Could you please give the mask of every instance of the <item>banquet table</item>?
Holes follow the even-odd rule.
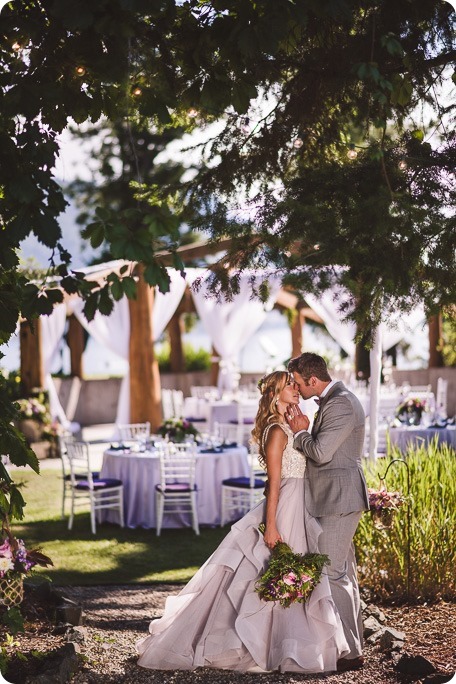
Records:
[[[125,451],[110,449],[104,451],[101,477],[116,478],[123,482],[124,490],[124,507],[125,525],[130,528],[141,527],[148,529],[156,527],[155,496],[155,487],[160,481],[158,452],[153,450],[142,452]],[[248,450],[242,445],[209,451],[204,449],[197,452],[196,473],[198,518],[200,525],[220,525],[221,484],[223,479],[241,476],[249,476]],[[163,527],[191,527],[190,514],[164,514]],[[109,510],[100,510],[101,521],[118,522],[115,513]]]
[[[412,426],[403,426],[401,427],[390,427],[389,432],[391,445],[396,447],[405,452],[411,446],[419,446],[426,445],[436,437],[438,444],[448,444],[456,448],[456,426],[436,427]]]

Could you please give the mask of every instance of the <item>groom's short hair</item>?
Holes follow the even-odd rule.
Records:
[[[313,376],[323,381],[331,381],[325,360],[320,356],[314,353],[309,352],[305,352],[298,357],[292,358],[288,364],[288,370],[291,372],[297,371],[303,378],[308,379]]]

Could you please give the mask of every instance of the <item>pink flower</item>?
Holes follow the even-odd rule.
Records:
[[[301,582],[308,582],[312,580],[312,579],[313,578],[308,575],[303,573],[302,575],[301,573]]]
[[[13,555],[11,549],[8,539],[5,539],[4,543],[0,546],[0,556],[6,558],[12,558]]]
[[[294,585],[297,578],[297,577],[294,572],[290,572],[283,576],[283,580],[286,585],[290,586]]]

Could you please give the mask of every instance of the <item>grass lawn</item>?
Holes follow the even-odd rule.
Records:
[[[15,521],[12,528],[16,537],[23,538],[28,548],[41,547],[43,553],[51,557],[55,567],[39,569],[37,573],[46,575],[57,585],[85,585],[165,582],[170,583],[186,583],[214,550],[229,530],[228,526],[224,528],[202,528],[199,537],[190,529],[164,529],[160,537],[156,537],[154,530],[120,528],[112,523],[97,526],[97,535],[91,535],[88,509],[76,515],[72,532],[67,529],[68,518],[61,520],[61,474],[59,470],[44,470],[39,476],[32,472],[18,469],[11,473],[15,483],[25,483],[22,492],[26,502],[24,521]]]

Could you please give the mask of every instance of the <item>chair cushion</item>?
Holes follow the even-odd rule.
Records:
[[[239,477],[237,478],[232,478],[226,479],[222,481],[222,485],[232,487],[236,487],[244,489],[250,489],[250,478],[246,477]],[[255,479],[254,482],[253,488],[265,488],[265,481],[259,479]]]
[[[185,417],[185,420],[192,423],[203,422],[207,422],[207,419],[202,417]]]
[[[78,473],[76,474],[75,475],[75,479],[79,481],[83,480],[85,481],[87,477],[87,475],[82,473]],[[92,475],[93,478],[99,478],[100,474],[99,472],[93,472]],[[71,479],[71,475],[69,474],[65,476],[65,480],[70,481]]]
[[[195,484],[192,489],[188,483],[172,483],[163,488],[161,484],[157,484],[154,488],[158,491],[166,493],[177,492],[186,492],[195,491],[197,488]]]
[[[93,482],[94,489],[97,490],[105,489],[122,486],[122,481],[117,479],[105,478],[100,479],[94,479]],[[82,480],[77,483],[75,488],[82,490],[89,490],[90,488],[89,484],[87,480]]]

